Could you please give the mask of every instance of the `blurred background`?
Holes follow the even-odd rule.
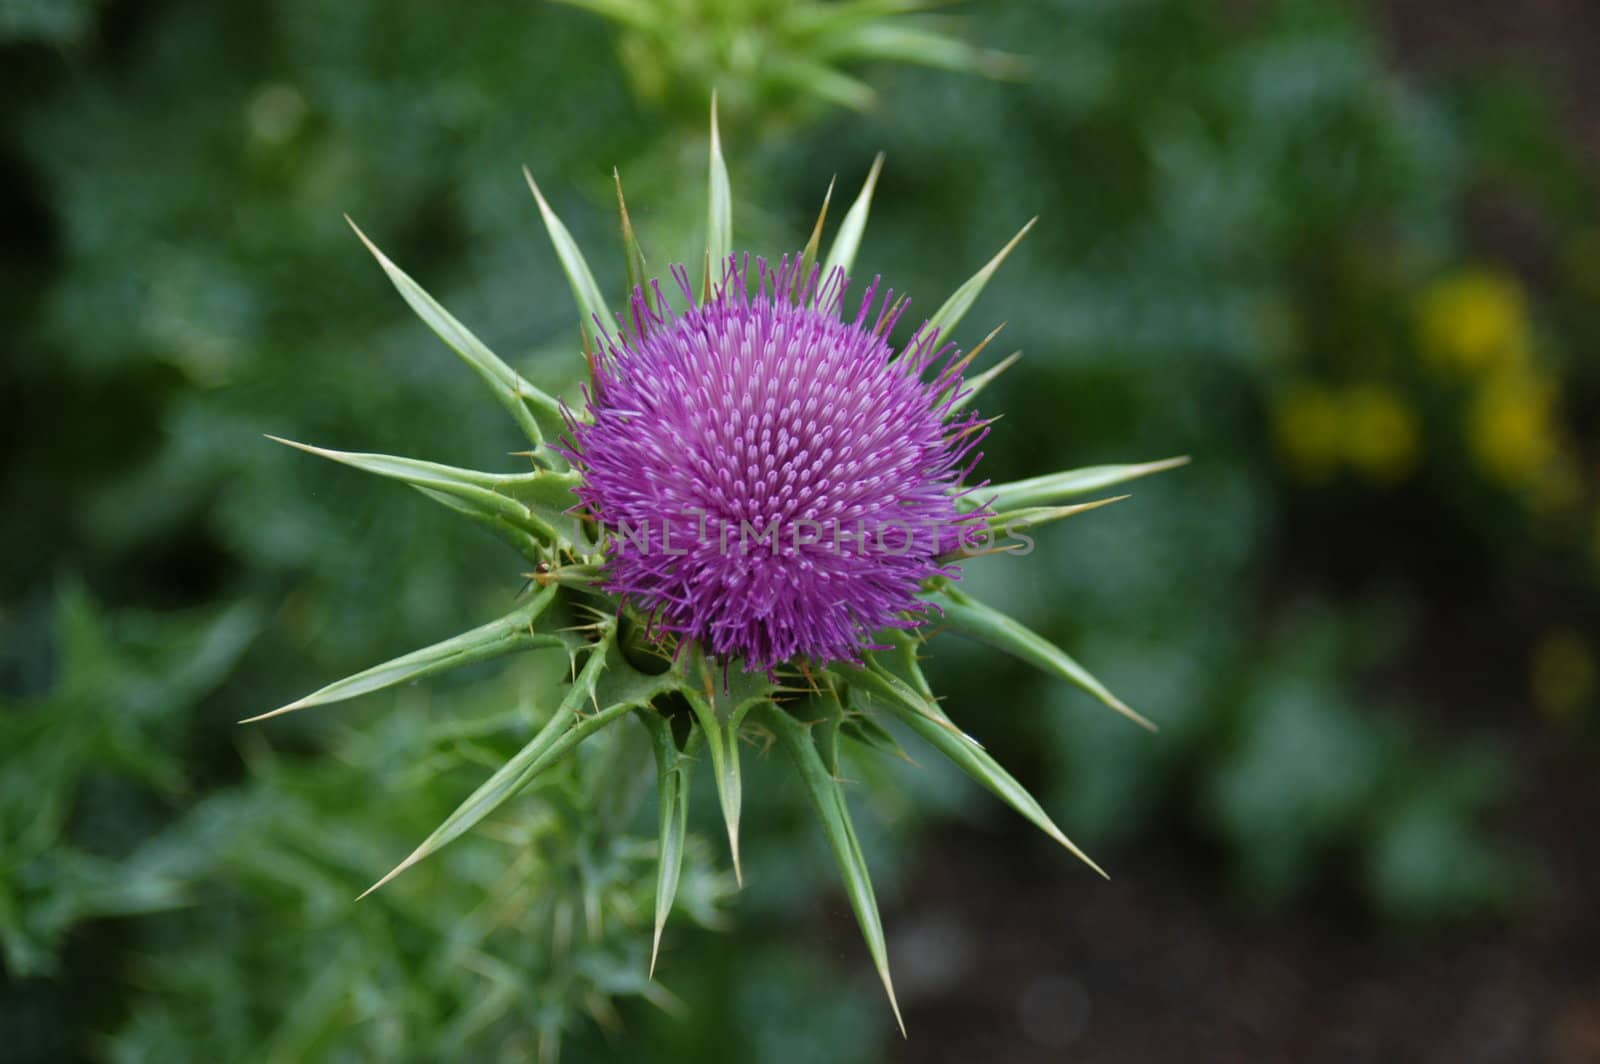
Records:
[[[0,0],[0,442],[0,1055],[9,1061],[500,1059],[687,1061],[1600,1060],[1600,664],[1600,73],[1600,7],[1574,0],[1509,5],[1279,0],[1000,0],[906,16],[906,5],[654,0],[453,6],[416,0]],[[703,247],[706,100],[716,84],[734,173],[736,246],[773,254],[799,247],[835,174],[835,218],[881,148],[888,156],[858,268],[933,306],[1036,212],[1040,222],[966,321],[969,346],[1000,321],[1025,358],[987,393],[990,478],[1190,453],[1192,466],[1135,485],[1133,500],[1044,531],[1032,557],[973,562],[966,579],[1074,654],[1162,729],[1147,736],[1081,694],[952,637],[936,640],[933,679],[953,717],[995,751],[1114,876],[1105,884],[951,771],[859,763],[857,799],[911,1040],[899,1039],[802,794],[747,751],[746,889],[733,894],[710,786],[697,793],[698,846],[654,986],[644,979],[652,853],[616,843],[582,774],[536,794],[371,900],[351,904],[511,750],[559,663],[520,659],[246,730],[233,724],[344,674],[500,615],[520,584],[516,557],[404,491],[274,446],[262,434],[495,469],[519,443],[472,378],[409,314],[343,223],[344,211],[529,378],[571,391],[581,367],[569,295],[517,168],[529,164],[611,292],[623,288],[612,166],[654,269]]]

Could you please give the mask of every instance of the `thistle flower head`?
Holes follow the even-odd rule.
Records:
[[[692,640],[720,659],[742,658],[748,668],[768,671],[793,657],[853,661],[881,628],[914,626],[928,608],[916,595],[926,578],[956,571],[938,559],[958,548],[984,512],[958,508],[960,480],[973,465],[984,428],[975,415],[952,418],[952,405],[962,396],[960,368],[932,328],[920,329],[898,354],[886,339],[906,305],[868,285],[851,317],[841,317],[848,287],[842,270],[805,276],[799,255],[777,264],[731,260],[711,301],[697,306],[684,269],[674,271],[688,309],[655,311],[641,289],[632,298],[634,328],[603,338],[589,401],[592,422],[572,420],[570,458],[584,477],[576,493],[612,534],[607,587],[645,610],[659,627]]]
[[[719,286],[707,282],[697,302],[684,269],[673,270],[685,306],[674,311],[656,283],[645,288],[644,257],[618,190],[630,315],[614,318],[584,256],[529,176],[529,183],[574,296],[592,377],[576,412],[505,363],[382,253],[368,245],[407,303],[479,376],[529,441],[529,468],[507,473],[462,469],[421,460],[295,446],[409,485],[503,537],[531,566],[531,594],[502,618],[323,687],[263,717],[335,702],[515,651],[545,648],[568,655],[569,675],[543,728],[375,886],[375,890],[472,828],[585,742],[602,743],[629,716],[648,730],[656,766],[660,841],[652,966],[683,867],[690,772],[704,750],[724,818],[736,878],[740,875],[741,741],[747,718],[783,745],[814,805],[880,978],[894,1005],[885,936],[841,783],[840,744],[905,757],[883,721],[895,721],[1098,871],[1015,779],[944,713],[921,670],[917,626],[932,609],[946,626],[1042,668],[1141,724],[1151,726],[1050,640],[952,586],[962,548],[1089,511],[1121,497],[1074,500],[1185,461],[1090,467],[975,488],[967,484],[988,424],[964,409],[1016,356],[965,378],[986,340],[958,358],[947,341],[1028,227],[950,295],[898,351],[888,340],[906,305],[871,283],[848,312],[846,279],[859,249],[879,169],[874,165],[824,259],[819,253],[828,199],[803,253],[774,265],[732,254],[732,195],[712,107],[706,263],[725,263]],[[639,620],[679,638],[666,667],[641,667],[629,653]],[[800,663],[804,686],[777,677],[778,665]],[[585,518],[596,518],[609,534],[597,544]],[[708,659],[722,660],[720,685]]]

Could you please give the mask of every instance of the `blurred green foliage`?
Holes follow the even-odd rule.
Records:
[[[5,0],[0,5],[0,42],[33,41],[68,43],[81,39],[89,32],[99,0]]]
[[[1504,159],[1480,133],[1471,96],[1423,95],[1385,68],[1372,30],[1360,17],[1324,5],[1280,3],[1243,22],[1194,4],[1067,4],[1054,41],[1063,60],[1003,97],[930,82],[917,87],[932,121],[903,121],[890,141],[884,201],[898,245],[868,264],[918,292],[938,265],[919,246],[915,217],[938,215],[960,254],[966,237],[1016,217],[1015,188],[1038,189],[1046,221],[986,313],[1011,323],[1005,338],[1033,355],[998,385],[991,406],[1007,415],[990,440],[990,472],[999,479],[1060,453],[1101,461],[1125,453],[1193,452],[1194,467],[1136,488],[1134,500],[1042,538],[1045,588],[999,561],[968,576],[1063,642],[1165,730],[1155,745],[1092,713],[1080,697],[1047,689],[978,655],[940,650],[950,706],[986,705],[997,686],[1039,713],[994,713],[971,725],[984,740],[1040,751],[1075,830],[1105,839],[1125,837],[1165,811],[1224,848],[1247,898],[1281,902],[1330,875],[1396,918],[1431,920],[1505,904],[1515,881],[1511,857],[1483,836],[1483,814],[1501,792],[1499,758],[1485,741],[1458,746],[1384,723],[1399,713],[1363,692],[1362,678],[1417,647],[1423,628],[1455,622],[1456,610],[1512,609],[1502,585],[1548,565],[1542,591],[1519,591],[1511,628],[1544,626],[1575,613],[1564,576],[1577,570],[1592,604],[1595,568],[1586,534],[1547,538],[1534,555],[1509,530],[1527,528],[1521,500],[1460,454],[1467,443],[1444,428],[1408,466],[1350,480],[1301,480],[1295,464],[1277,465],[1279,408],[1295,387],[1347,380],[1357,417],[1346,442],[1358,475],[1390,458],[1384,427],[1431,404],[1452,403],[1460,426],[1468,405],[1433,384],[1418,359],[1375,377],[1371,331],[1414,337],[1417,307],[1469,250],[1469,197]],[[1494,692],[1526,683],[1527,645],[1515,635],[1479,667]],[[1400,626],[1380,655],[1328,634],[1388,615]],[[1007,9],[988,39],[1007,48],[1042,30],[1033,13]],[[1561,221],[1593,225],[1568,198],[1520,191]],[[1576,410],[1593,401],[1592,383],[1575,370],[1559,378]],[[1469,707],[1473,719],[1530,715],[1524,699]],[[1295,602],[1322,599],[1336,619],[1308,626],[1293,619]],[[1562,341],[1576,349],[1594,336],[1592,318],[1574,314]],[[1395,860],[1398,821],[1427,859]],[[1549,181],[1583,178],[1573,161],[1543,171]]]
[[[542,722],[537,691],[552,684],[559,660],[524,675],[520,694],[501,686],[482,706],[451,697],[446,714],[420,691],[333,743],[323,758],[284,760],[260,745],[248,753],[251,783],[209,797],[160,841],[174,852],[206,855],[192,910],[149,928],[135,975],[148,991],[127,1028],[112,1041],[112,1059],[258,1059],[289,1061],[350,1056],[373,1059],[556,1059],[562,1041],[585,1016],[613,1030],[619,1023],[613,999],[635,994],[676,1009],[676,998],[646,977],[655,852],[653,840],[627,834],[645,779],[618,788],[617,745],[569,760],[505,814],[462,841],[439,866],[404,877],[358,906],[351,903],[383,865],[431,831],[464,792],[516,750]],[[678,906],[703,923],[715,923],[732,876],[711,868],[708,846],[695,839],[684,872]],[[216,993],[235,985],[241,971],[250,972],[251,994]],[[404,758],[412,763],[397,779],[393,766]]]
[[[0,701],[0,745],[13,769],[0,778],[0,942],[7,972],[23,977],[54,974],[63,937],[79,921],[162,910],[185,902],[184,865],[138,844],[139,834],[160,825],[170,806],[185,794],[189,781],[182,751],[186,717],[227,676],[258,625],[253,610],[237,607],[206,617],[132,614],[106,619],[79,587],[69,587],[57,598],[52,652],[54,678],[44,694]]]
[[[1021,77],[1027,66],[1019,57],[981,48],[961,33],[972,25],[924,13],[940,5],[934,0],[560,0],[609,19],[621,29],[617,42],[619,62],[642,101],[697,123],[713,90],[720,93],[722,115],[735,133],[754,125],[772,132],[823,113],[830,105],[863,111],[878,104],[878,92],[847,68],[878,62],[897,62],[994,77]]]
[[[264,739],[231,725],[349,671],[501,613],[520,582],[515,557],[395,489],[272,447],[261,433],[490,467],[516,446],[460,367],[406,313],[340,219],[346,211],[529,378],[570,391],[580,370],[565,284],[515,170],[528,162],[585,248],[614,242],[609,168],[619,166],[652,269],[685,255],[699,237],[706,38],[612,30],[588,13],[542,4],[464,13],[417,0],[53,3],[0,0],[0,182],[17,222],[0,255],[9,354],[0,393],[5,551],[0,551],[0,825],[0,1036],[20,1060],[374,1056],[514,1056],[560,1034],[578,1059],[642,1053],[579,1019],[647,987],[649,853],[622,847],[618,863],[584,868],[585,763],[361,906],[349,901],[426,833],[541,714],[542,661],[312,714]],[[1018,84],[871,64],[855,71],[878,97],[865,117],[790,110],[772,70],[714,69],[748,120],[736,218],[760,252],[798,246],[832,175],[852,185],[879,148],[889,153],[860,270],[912,293],[945,292],[1033,212],[1044,217],[969,322],[1001,321],[1029,358],[994,385],[987,474],[999,480],[1065,465],[1187,451],[1195,465],[1138,487],[1135,499],[1046,533],[1026,569],[1002,557],[971,565],[968,580],[1068,648],[1164,730],[1153,740],[1085,700],[947,637],[934,642],[936,679],[954,718],[1054,794],[1046,804],[1073,837],[1125,846],[1166,824],[1215,845],[1244,905],[1287,905],[1329,879],[1400,921],[1430,922],[1504,908],[1520,887],[1510,852],[1482,826],[1509,782],[1493,736],[1526,725],[1593,737],[1600,504],[1594,485],[1600,308],[1600,223],[1591,179],[1535,91],[1516,78],[1424,84],[1397,75],[1362,9],[1284,0],[1238,9],[1191,0],[1012,2],[969,7],[960,38],[1036,61]],[[870,1060],[887,1024],[783,930],[831,880],[792,792],[751,788],[741,949],[683,927],[670,935],[663,976],[692,1010],[687,1022],[621,1007],[667,1059]],[[909,772],[861,787],[879,889],[891,895],[918,828],[908,809],[936,795],[953,817],[980,807],[948,776]],[[710,922],[724,891],[721,852],[705,852],[683,906]],[[567,889],[537,896],[503,874],[509,853]],[[1465,669],[1478,704],[1447,704],[1425,681]],[[1436,647],[1459,634],[1498,649],[1461,667]],[[592,936],[577,916],[587,890],[607,915]],[[1373,676],[1423,673],[1381,698]],[[705,5],[733,23],[756,7]]]

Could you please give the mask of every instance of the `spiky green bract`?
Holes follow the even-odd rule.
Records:
[[[792,759],[798,774],[808,794],[842,875],[847,894],[902,1033],[905,1029],[890,977],[885,936],[867,865],[852,823],[842,786],[824,764],[806,728],[785,712],[775,710],[766,716]]]
[[[637,714],[650,733],[657,774],[659,850],[655,900],[654,924],[649,973],[653,977],[665,924],[675,900],[684,858],[693,760],[704,733],[695,732],[690,743],[684,750],[678,747],[670,722],[658,713],[642,709]]]
[[[482,378],[532,444],[523,469],[499,473],[464,470],[419,460],[294,446],[363,471],[403,482],[503,537],[532,566],[522,601],[500,619],[336,682],[263,717],[355,697],[471,663],[541,646],[565,651],[569,679],[547,695],[545,724],[370,890],[376,889],[469,831],[583,747],[615,768],[619,796],[654,761],[659,835],[650,972],[654,971],[666,919],[675,906],[685,848],[690,780],[701,765],[710,772],[723,815],[733,867],[739,875],[744,741],[755,736],[778,741],[802,781],[841,872],[845,889],[896,1015],[883,924],[844,792],[843,756],[907,758],[898,737],[908,735],[943,757],[1099,872],[1026,789],[939,705],[919,661],[931,633],[948,629],[985,642],[1067,681],[1138,723],[1153,728],[1059,646],[936,575],[919,592],[933,622],[919,630],[890,626],[852,661],[764,661],[754,672],[658,627],[601,587],[611,544],[580,508],[583,470],[570,468],[546,431],[559,414],[567,427],[592,421],[589,409],[564,410],[494,354],[369,242],[369,246],[407,302]],[[949,485],[955,508],[999,534],[1085,513],[1126,496],[1082,498],[1185,462],[1179,458],[1137,465],[1100,466],[974,489]],[[583,254],[535,187],[541,213],[578,305],[581,342],[591,357],[595,323],[612,321]],[[734,247],[730,190],[713,111],[707,259],[724,259]],[[1030,226],[1030,222],[931,315],[944,340],[960,324]],[[840,226],[822,268],[849,270],[855,261],[882,161],[879,157]],[[646,262],[617,178],[626,275],[640,297]],[[958,409],[1017,357],[950,384],[942,399]],[[646,741],[629,746],[616,726],[629,717],[640,724]],[[810,265],[821,255],[822,217],[800,257]],[[995,333],[954,361],[965,371]]]

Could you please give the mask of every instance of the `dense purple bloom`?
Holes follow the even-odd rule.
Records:
[[[788,259],[775,268],[758,259],[751,292],[749,264],[733,258],[712,300],[696,306],[684,269],[673,270],[689,309],[673,312],[654,286],[654,310],[637,291],[632,302],[634,326],[601,338],[589,400],[592,422],[572,419],[569,457],[584,476],[577,495],[608,532],[607,586],[648,613],[655,627],[692,639],[720,659],[742,658],[747,668],[767,670],[800,655],[817,661],[856,660],[876,629],[919,624],[926,607],[916,594],[926,577],[955,571],[942,559],[974,538],[986,514],[958,512],[961,481],[978,459],[973,449],[987,428],[974,414],[951,421],[951,406],[962,393],[961,364],[931,329],[921,329],[898,355],[886,340],[905,305],[876,300],[876,282],[866,290],[853,321],[840,319],[847,283],[839,270],[825,280]]]

